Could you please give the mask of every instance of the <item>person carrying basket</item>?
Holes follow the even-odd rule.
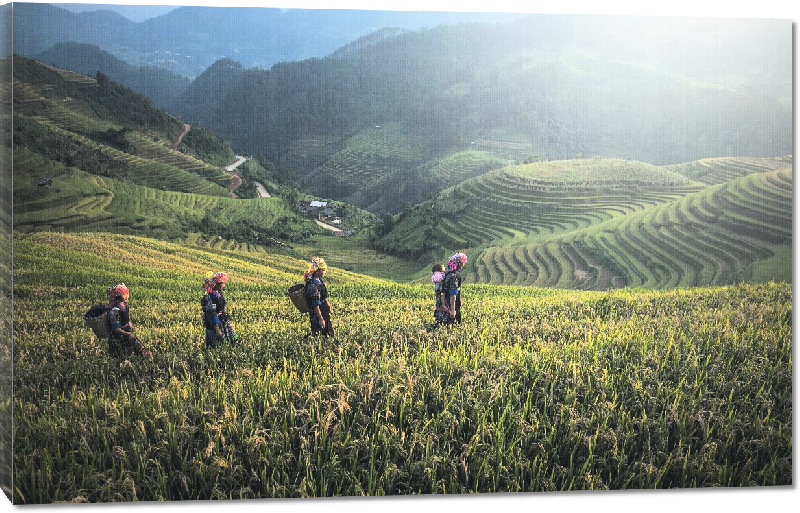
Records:
[[[326,337],[334,337],[334,331],[330,316],[332,311],[328,299],[328,291],[323,279],[327,271],[327,265],[323,259],[319,257],[312,258],[304,275],[305,287],[304,291],[309,313],[310,327],[310,333],[303,338],[307,340],[311,336],[315,337],[320,334]]]
[[[146,348],[134,333],[135,327],[131,321],[128,302],[130,295],[128,287],[122,282],[108,289],[109,305],[108,315],[109,331],[109,353],[114,357],[119,357],[131,354],[136,354],[146,357],[151,356],[151,352]]]

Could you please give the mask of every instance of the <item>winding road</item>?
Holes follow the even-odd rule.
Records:
[[[245,156],[236,155],[237,161],[230,165],[225,168],[226,171],[232,173],[242,164],[248,160]],[[260,197],[271,197],[264,185],[258,182],[254,182],[258,191]],[[237,181],[241,184],[241,178]]]
[[[224,169],[229,172],[233,172],[235,169],[248,160],[247,158],[242,156],[236,155],[237,161],[233,164],[229,165]]]
[[[236,155],[237,161],[233,164],[230,165],[225,168],[226,171],[233,173],[238,166],[247,161],[246,157]],[[256,187],[260,197],[271,197],[265,186],[259,182],[255,182]],[[337,234],[341,234],[343,230],[317,220],[315,221],[318,225]],[[239,186],[241,183],[241,178],[236,175]],[[234,189],[238,187],[238,184]]]

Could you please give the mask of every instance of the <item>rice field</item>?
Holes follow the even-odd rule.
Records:
[[[707,285],[720,285],[757,281],[791,281],[791,251],[792,229],[792,168],[786,167],[778,170],[751,174],[707,188],[674,201],[623,216],[535,244],[486,248],[474,263],[477,282],[584,289],[607,289],[628,286],[655,289]],[[753,274],[759,263],[769,259],[771,271],[766,277]]]
[[[734,284],[740,282],[791,281],[791,258],[785,257],[791,246],[792,216],[792,157],[770,159],[719,158],[672,166],[658,166],[614,159],[580,159],[509,166],[468,180],[441,192],[436,198],[399,215],[391,232],[374,237],[374,246],[395,255],[447,257],[436,253],[440,247],[467,252],[473,260],[470,278],[481,283],[597,290],[631,287],[662,288]]]
[[[792,286],[775,284],[645,291],[588,292],[464,283],[464,324],[433,330],[431,287],[397,284],[334,268],[328,274],[336,338],[303,342],[307,320],[296,312],[283,291],[299,279],[305,264],[288,256],[207,249],[137,237],[105,234],[35,233],[15,236],[14,372],[14,502],[22,504],[148,500],[221,499],[535,491],[770,486],[792,484]],[[81,322],[82,311],[105,299],[105,288],[121,280],[131,288],[131,317],[153,358],[109,358],[106,347]],[[226,293],[241,343],[205,350],[199,316],[202,276],[209,269],[224,269],[232,275]]]

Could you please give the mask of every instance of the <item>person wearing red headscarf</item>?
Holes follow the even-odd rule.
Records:
[[[205,342],[207,347],[215,348],[221,341],[235,342],[238,337],[231,326],[226,309],[226,301],[224,296],[223,289],[228,281],[228,275],[224,272],[208,272],[204,284],[206,294],[201,301],[204,325],[206,330]]]
[[[128,302],[130,295],[130,291],[124,283],[120,283],[108,289],[109,303],[109,311],[108,315],[110,336],[109,337],[109,353],[115,357],[123,356],[127,354],[138,354],[146,357],[151,355],[150,351],[145,347],[134,333],[135,329],[131,321]]]

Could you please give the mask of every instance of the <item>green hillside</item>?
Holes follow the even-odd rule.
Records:
[[[397,125],[378,126],[343,141],[318,141],[320,148],[341,144],[333,158],[322,163],[307,185],[322,195],[345,195],[354,203],[368,204],[373,211],[390,212],[395,201],[416,202],[444,187],[433,199],[411,206],[395,217],[386,213],[370,230],[371,235],[339,241],[297,211],[300,196],[287,185],[277,187],[282,197],[235,199],[232,191],[236,177],[222,167],[233,159],[233,151],[213,134],[191,128],[181,141],[181,151],[172,150],[184,126],[180,121],[151,107],[148,101],[106,80],[82,76],[16,57],[20,64],[15,81],[14,187],[15,229],[23,232],[57,230],[138,234],[214,248],[262,251],[269,245],[301,255],[322,254],[343,268],[400,281],[422,280],[431,264],[456,251],[466,251],[472,259],[465,276],[474,282],[586,289],[630,287],[661,288],[791,280],[791,158],[716,158],[667,166],[617,159],[590,158],[508,165],[494,153],[483,150],[489,140],[478,140],[473,148],[441,157],[427,155],[423,139],[410,137]],[[238,174],[247,180],[247,195],[256,196],[254,180],[291,178],[290,174],[250,159]]]
[[[518,245],[595,224],[658,204],[668,202],[699,189],[682,176],[648,164],[610,159],[578,159],[506,167],[466,181],[442,192],[435,200],[424,203],[401,214],[392,230],[375,239],[375,246],[390,252],[414,257],[443,249],[468,249],[488,245]]]
[[[661,167],[612,159],[582,159],[513,166],[481,175],[442,192],[436,199],[401,213],[389,228],[377,226],[372,244],[379,249],[413,258],[442,259],[451,251],[466,250],[474,262],[468,269],[469,278],[477,282],[602,290],[621,287],[663,288],[783,280],[791,283],[792,183],[791,156],[779,159],[709,159],[695,163]],[[719,183],[709,188],[699,181],[690,182],[689,178]]]
[[[755,173],[771,171],[791,166],[793,160],[791,155],[777,158],[753,158],[733,157],[704,159],[688,163],[665,166],[665,168],[679,173],[691,179],[707,185],[715,185]]]
[[[432,331],[433,298],[430,287],[390,283],[332,268],[328,276],[336,339],[302,342],[308,320],[293,308],[284,290],[300,279],[305,262],[285,256],[214,250],[132,236],[84,233],[66,234],[41,232],[15,236],[14,361],[14,503],[179,500],[405,494],[791,485],[792,442],[792,290],[787,284],[655,291],[582,292],[464,284],[464,325]],[[97,340],[80,319],[83,310],[105,300],[107,287],[122,280],[131,288],[131,317],[153,357],[110,358],[104,340]],[[204,349],[198,307],[203,273],[212,268],[231,273],[225,296],[241,342],[211,350]]]
[[[251,159],[242,166],[238,177],[223,168],[237,161],[230,147],[212,133],[193,127],[187,129],[181,121],[153,107],[147,99],[117,85],[101,76],[94,78],[60,70],[26,59],[14,57],[14,145],[13,149],[15,230],[24,232],[55,230],[124,233],[187,241],[211,247],[246,247],[281,244],[298,240],[321,231],[311,220],[301,217],[280,197],[236,199],[233,190],[244,178],[248,189],[255,189],[252,180],[270,177],[272,172]],[[0,158],[11,160],[8,148],[2,148]],[[11,59],[6,59],[0,65],[11,66]]]
[[[686,196],[680,200],[646,209],[568,234],[549,238],[542,242],[521,246],[489,247],[476,259],[474,267],[476,282],[595,289],[623,287],[665,288],[716,285],[774,280],[792,282],[792,169],[787,167],[779,170],[748,175]]]
[[[268,237],[289,241],[315,231],[310,222],[298,219],[281,198],[265,198],[242,200],[219,196],[176,192],[150,188],[88,173],[45,161],[40,156],[21,150],[15,156],[15,199],[16,203],[15,230],[21,232],[56,230],[104,231],[118,233],[133,233],[169,239],[181,239],[189,232],[220,235],[226,238],[265,244],[269,243]],[[37,188],[36,182],[44,168],[54,183],[46,189]]]
[[[290,156],[283,164],[304,176],[300,182],[304,189],[314,193],[325,191],[328,196],[352,203],[377,214],[396,213],[408,206],[422,202],[440,190],[504,165],[507,161],[488,151],[469,149],[443,154],[431,154],[426,140],[421,134],[411,135],[396,124],[371,127],[343,140],[322,137],[301,139],[293,142]],[[333,148],[341,148],[331,154]]]
[[[226,196],[233,179],[222,167],[235,161],[232,150],[215,136],[195,127],[193,137],[184,137],[182,152],[171,148],[186,128],[181,121],[153,107],[149,100],[117,85],[101,76],[96,79],[46,66],[31,60],[14,57],[14,144],[32,151],[47,159],[97,174],[161,189]],[[11,66],[11,59],[4,59],[0,65]],[[189,146],[192,139],[198,144]]]
[[[710,156],[777,156],[791,153],[791,24],[784,20],[703,20],[701,28],[677,19],[658,18],[531,15],[508,24],[469,24],[433,27],[422,31],[384,32],[322,59],[280,63],[268,69],[244,69],[230,61],[214,70],[214,80],[198,80],[190,88],[204,102],[187,101],[180,112],[188,119],[200,120],[244,151],[263,154],[301,179],[306,191],[312,193],[321,179],[335,193],[332,198],[351,201],[378,214],[395,213],[420,201],[419,191],[437,192],[424,177],[452,155],[478,149],[501,161],[560,160],[581,156],[617,157],[663,165],[696,160]],[[747,45],[742,34],[759,41],[759,45]],[[634,49],[624,38],[637,41]],[[391,180],[396,173],[406,179]]]

